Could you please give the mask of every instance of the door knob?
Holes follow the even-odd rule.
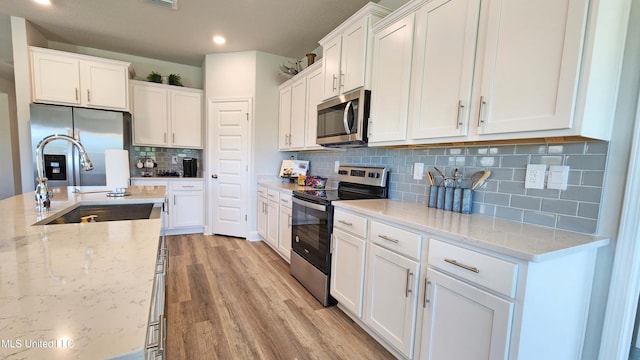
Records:
[[[218,177],[218,175],[217,174],[213,174],[210,176],[214,179],[217,179]]]

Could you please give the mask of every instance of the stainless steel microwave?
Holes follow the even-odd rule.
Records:
[[[369,116],[370,98],[370,91],[362,88],[347,93],[318,105],[317,134],[317,144],[329,147],[349,147],[366,146],[367,140],[367,124]]]

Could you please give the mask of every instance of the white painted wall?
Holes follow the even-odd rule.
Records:
[[[46,46],[52,49],[99,57],[130,62],[134,68],[136,80],[146,81],[147,75],[154,71],[163,75],[176,74],[180,74],[182,84],[186,87],[201,89],[203,88],[203,73],[202,68],[137,56],[92,48],[72,45],[58,42],[49,41]]]
[[[0,200],[16,195],[15,190],[13,163],[11,133],[11,117],[9,105],[10,102],[8,94],[0,91],[0,164],[4,171],[0,171]],[[0,83],[7,82],[2,79],[0,79]]]

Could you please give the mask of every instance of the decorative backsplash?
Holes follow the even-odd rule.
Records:
[[[164,172],[176,172],[183,175],[183,164],[182,159],[187,158],[194,158],[198,159],[198,172],[200,173],[202,169],[202,165],[201,161],[203,151],[195,149],[164,148],[156,147],[131,146],[129,150],[130,168],[132,177],[142,176],[142,171],[147,169],[139,169],[135,166],[138,160],[144,161],[148,158],[154,159],[158,166],[153,169],[154,176]],[[177,157],[177,164],[172,164],[173,156]]]
[[[343,164],[386,166],[391,169],[389,198],[427,204],[429,187],[426,177],[420,180],[413,180],[413,163],[425,163],[425,171],[431,171],[438,179],[434,165],[448,175],[457,167],[464,177],[468,177],[475,171],[489,169],[493,174],[474,194],[472,213],[487,215],[532,224],[589,234],[596,233],[608,145],[606,141],[554,144],[484,145],[435,147],[416,149],[360,148],[338,151],[302,152],[297,154],[299,160],[310,160],[310,174],[327,177],[336,182],[335,160]],[[526,164],[566,165],[570,167],[567,190],[543,189],[524,189]]]

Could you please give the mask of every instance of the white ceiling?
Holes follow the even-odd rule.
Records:
[[[9,24],[8,16],[24,17],[49,40],[195,66],[202,66],[204,54],[250,50],[258,50],[293,58],[302,58],[304,54],[317,48],[317,41],[369,1],[365,0],[178,0],[178,10],[173,10],[141,0],[53,0],[53,6],[44,7],[31,0],[1,0],[0,5],[0,33],[5,34],[5,26]],[[12,64],[12,56],[7,56],[7,48],[0,34],[0,62]],[[214,34],[224,35],[228,42],[223,46],[217,46],[211,41]]]

